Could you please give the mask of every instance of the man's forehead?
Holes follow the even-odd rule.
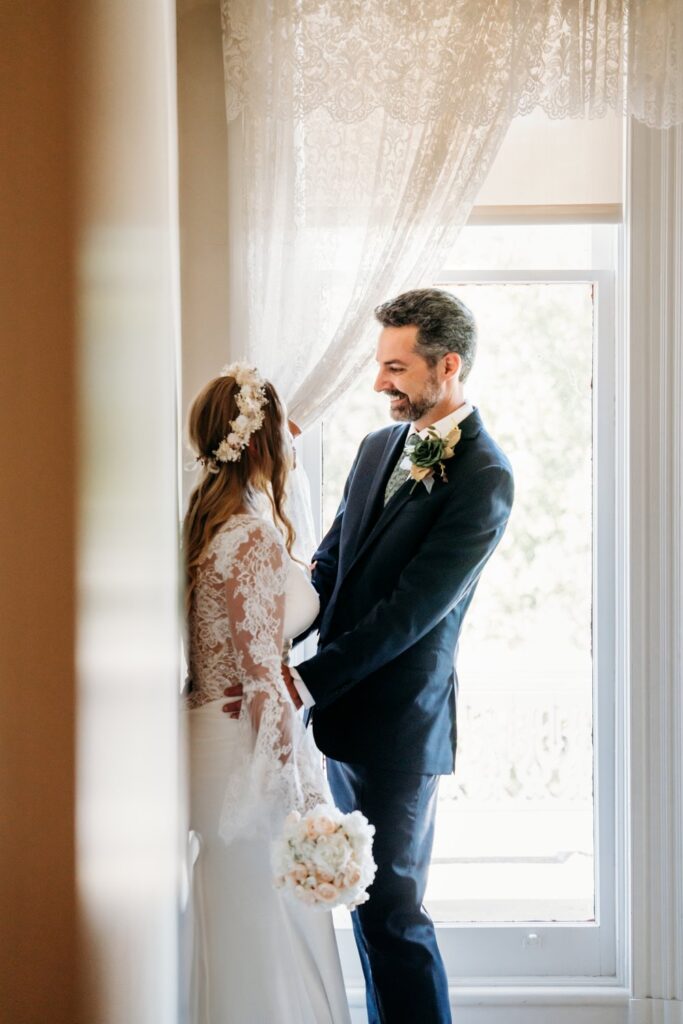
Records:
[[[412,325],[404,327],[384,327],[380,333],[376,351],[376,361],[382,363],[397,361],[406,361],[415,356],[415,344],[418,328]]]

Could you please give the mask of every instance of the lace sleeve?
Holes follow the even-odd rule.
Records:
[[[287,692],[281,673],[284,630],[285,592],[289,557],[277,530],[266,522],[256,521],[239,538],[217,555],[215,569],[222,586],[233,661],[243,692],[241,718],[244,726],[252,728],[252,758],[239,768],[228,783],[220,824],[220,835],[227,841],[251,831],[257,822],[266,823],[270,831],[279,827],[285,815],[294,809],[303,812],[321,802],[329,802],[329,794],[318,754]]]

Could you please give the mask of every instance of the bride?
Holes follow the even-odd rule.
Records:
[[[187,702],[190,773],[190,827],[199,837],[200,850],[194,872],[193,897],[200,948],[195,950],[193,974],[195,1024],[350,1024],[331,914],[290,903],[273,885],[269,846],[290,810],[305,811],[320,803],[332,803],[318,753],[287,692],[280,667],[292,638],[308,629],[318,615],[318,600],[306,569],[291,557],[294,533],[284,508],[286,480],[291,461],[291,442],[283,408],[274,388],[249,367],[234,363],[202,390],[190,409],[188,435],[201,469],[201,477],[191,496],[184,526],[190,681]],[[238,719],[226,714],[225,689],[239,684],[244,694]],[[264,500],[271,514],[263,516]]]

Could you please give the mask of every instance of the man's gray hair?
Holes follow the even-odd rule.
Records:
[[[416,326],[418,331],[415,349],[432,367],[448,353],[454,352],[460,355],[462,362],[460,379],[465,380],[469,374],[473,364],[476,351],[477,333],[474,317],[466,305],[452,294],[438,289],[416,289],[401,294],[396,298],[377,307],[374,312],[377,319],[383,326]]]

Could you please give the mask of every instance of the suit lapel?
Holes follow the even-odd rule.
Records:
[[[400,453],[403,449],[409,429],[409,423],[400,429],[393,431],[388,435],[384,449],[373,474],[368,490],[358,533],[360,546],[364,546],[364,539],[369,531],[374,532],[373,524],[376,524],[377,516],[381,518],[382,510],[384,506],[384,495],[389,478]],[[354,556],[354,561],[360,549],[359,547]]]
[[[389,478],[404,447],[410,428],[409,423],[402,428],[393,432],[389,435],[382,455],[378,463],[369,488],[358,535],[359,543],[353,556],[345,567],[344,576],[367,548],[379,531],[383,529],[410,497],[412,485],[412,481],[406,481],[385,506],[384,497]]]
[[[411,497],[414,480],[410,479],[403,484],[382,509],[379,516],[362,542],[351,564],[355,563],[362,555],[378,534],[386,528],[400,510]]]
[[[383,499],[388,479],[403,447],[409,430],[409,426],[389,436],[388,441],[369,490],[359,533],[360,542],[353,557],[345,569],[344,576],[367,549],[380,532],[384,530],[408,501],[413,493],[414,480],[409,479],[401,486],[385,506]],[[461,453],[460,446],[478,435],[482,427],[481,417],[476,409],[460,424],[462,436],[453,456],[453,471],[457,470],[457,459]],[[420,483],[417,487],[425,487]],[[434,486],[444,486],[438,483]]]

